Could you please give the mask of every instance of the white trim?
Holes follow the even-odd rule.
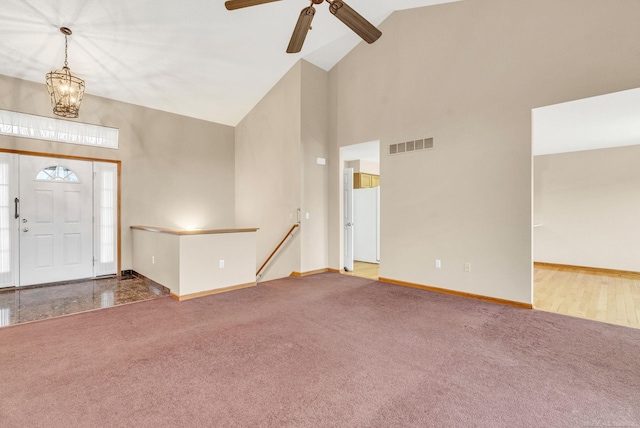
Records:
[[[102,126],[52,118],[5,110],[0,110],[0,134],[28,138],[75,144],[106,148],[119,149],[119,129]]]

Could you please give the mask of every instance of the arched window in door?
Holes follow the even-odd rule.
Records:
[[[37,173],[36,178],[37,181],[54,181],[72,183],[78,183],[79,180],[76,174],[70,169],[64,166],[48,166]]]

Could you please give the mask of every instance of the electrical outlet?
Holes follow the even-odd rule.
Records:
[[[471,272],[471,263],[469,262],[465,262],[464,265],[464,271],[467,272]]]
[[[440,269],[441,267],[441,260],[437,259],[435,261],[435,267]]]
[[[225,267],[225,263],[224,260],[220,260],[219,263],[219,268],[223,268]]]
[[[152,264],[155,264],[155,256],[152,256],[151,260],[152,258]]]

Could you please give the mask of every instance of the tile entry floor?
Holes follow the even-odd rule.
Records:
[[[12,325],[51,318],[70,314],[163,297],[169,295],[168,289],[148,279],[136,276],[124,276],[120,279],[112,278],[91,279],[84,281],[55,284],[48,284],[6,289],[0,289],[0,328]]]

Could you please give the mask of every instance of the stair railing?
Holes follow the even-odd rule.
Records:
[[[297,228],[301,225],[299,221],[292,226],[284,237],[269,256],[262,265],[256,272],[256,278],[257,280],[261,278],[263,269],[267,266],[270,261],[282,246],[288,238],[292,236]]]

